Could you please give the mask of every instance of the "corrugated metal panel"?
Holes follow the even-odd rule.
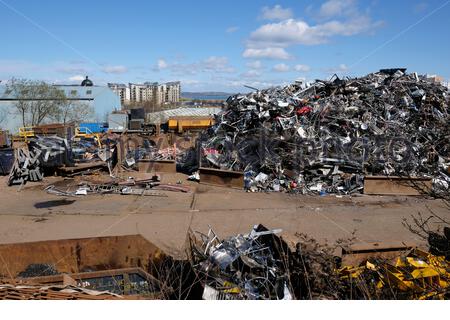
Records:
[[[126,114],[121,114],[117,113],[115,114],[109,114],[108,119],[108,125],[110,130],[118,130],[120,131],[128,129],[128,115]]]
[[[147,122],[151,124],[164,123],[168,121],[170,117],[180,116],[193,117],[203,117],[217,114],[223,109],[214,107],[212,108],[180,108],[161,111],[147,114]]]

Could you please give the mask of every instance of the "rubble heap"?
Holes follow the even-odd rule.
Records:
[[[359,78],[339,79],[336,75],[329,81],[316,80],[311,86],[299,82],[283,87],[272,88],[243,95],[234,95],[229,98],[224,111],[217,116],[215,125],[203,134],[201,141],[201,166],[218,168],[226,170],[245,171],[245,187],[251,190],[280,191],[351,194],[362,190],[364,175],[439,177],[440,183],[448,186],[450,180],[448,172],[450,148],[448,142],[450,137],[448,92],[447,88],[415,73],[407,74],[404,69],[388,69]]]

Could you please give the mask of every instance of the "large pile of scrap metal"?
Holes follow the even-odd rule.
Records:
[[[52,168],[64,165],[73,165],[70,145],[67,140],[56,136],[49,136],[45,137],[37,136],[28,143],[28,146],[17,149],[16,154],[15,161],[9,175],[8,185],[19,184],[24,184],[28,181],[38,181],[42,180],[45,168]]]
[[[449,167],[450,146],[448,142],[450,138],[448,88],[415,73],[407,74],[404,69],[388,69],[358,78],[340,79],[336,76],[329,81],[317,80],[309,86],[299,82],[283,87],[272,88],[243,95],[230,96],[224,110],[216,118],[216,124],[202,135],[201,166],[245,172],[245,187],[250,190],[291,191],[303,193],[328,193],[349,194],[362,191],[364,175],[423,177],[434,177],[440,189],[450,186]]]

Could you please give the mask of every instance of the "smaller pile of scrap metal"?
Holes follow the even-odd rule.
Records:
[[[24,184],[29,181],[39,181],[43,179],[45,168],[52,168],[65,165],[73,165],[70,145],[67,140],[56,136],[50,136],[44,137],[38,136],[30,140],[27,147],[23,147],[16,150],[15,161],[9,175],[8,185],[19,184]]]
[[[136,168],[136,163],[141,160],[160,161],[175,161],[181,152],[180,150],[175,147],[159,148],[155,145],[150,143],[149,140],[144,140],[144,147],[138,147],[134,149],[129,149],[123,162],[123,166],[126,168]]]
[[[207,235],[200,234],[202,240],[198,241],[192,234],[190,239],[191,249],[191,259],[194,269],[204,285],[203,299],[212,300],[259,299],[284,299],[289,300],[293,298],[288,277],[288,247],[273,235],[282,231],[280,230],[268,230],[261,225],[257,225],[248,235],[240,235],[221,241],[211,229]]]

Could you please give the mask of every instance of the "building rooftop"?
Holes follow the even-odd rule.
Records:
[[[191,108],[180,108],[160,111],[147,114],[146,119],[148,123],[153,124],[164,123],[168,121],[170,117],[180,116],[193,117],[202,117],[214,115],[222,111],[222,108],[213,107]]]

